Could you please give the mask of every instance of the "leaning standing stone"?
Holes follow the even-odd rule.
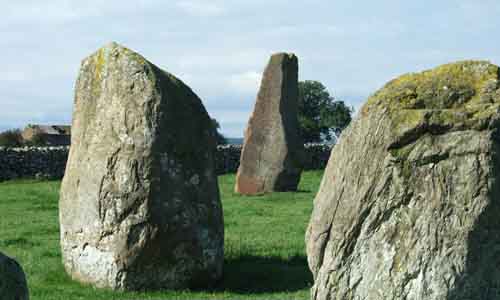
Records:
[[[23,270],[21,266],[13,259],[6,256],[0,252],[0,300],[29,300],[29,293],[25,275]]]
[[[499,68],[487,62],[467,61],[443,66],[422,73],[405,75],[390,82],[369,99],[350,126],[343,133],[340,143],[334,147],[317,196],[306,236],[308,261],[315,279],[311,294],[314,300],[335,300],[354,299],[435,300],[500,299],[500,148],[499,129],[500,93]]]
[[[235,192],[243,194],[252,195],[275,191],[293,191],[297,189],[302,169],[303,159],[303,144],[299,131],[299,126],[297,114],[298,88],[298,60],[294,54],[279,53],[271,56],[269,63],[265,70],[253,113],[248,123],[238,171],[236,179]]]
[[[72,144],[60,194],[61,243],[64,266],[73,279],[100,287],[125,290],[203,287],[212,285],[222,275],[223,253],[223,219],[217,180],[214,169],[215,141],[210,119],[201,101],[189,87],[172,75],[161,70],[138,54],[112,42],[83,61],[76,86],[72,131]]]

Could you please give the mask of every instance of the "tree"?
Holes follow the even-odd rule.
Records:
[[[221,145],[227,144],[227,141],[225,137],[219,132],[220,126],[220,125],[216,119],[215,118],[211,118],[212,126],[216,134],[216,139],[217,145]]]
[[[321,82],[308,80],[299,82],[298,116],[301,133],[304,143],[321,142],[323,138],[328,141],[334,139],[333,133],[342,131],[350,122],[353,109],[346,106],[344,102],[335,100],[329,93],[325,86]]]
[[[19,129],[11,129],[13,130],[8,130],[1,133],[0,134],[0,146],[5,147],[19,147],[23,145],[23,138],[21,134],[21,130]]]

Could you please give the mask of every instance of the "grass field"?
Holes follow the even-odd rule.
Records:
[[[27,275],[32,300],[109,299],[131,300],[151,299],[308,299],[312,278],[307,266],[304,247],[304,234],[312,207],[312,201],[319,186],[322,171],[304,172],[300,185],[300,191],[296,193],[276,193],[258,197],[243,197],[233,193],[234,175],[219,176],[225,221],[225,253],[224,278],[216,289],[197,291],[173,291],[134,293],[124,293],[105,290],[99,290],[71,281],[62,267],[59,245],[58,210],[58,194],[60,182],[56,181],[43,182],[29,181],[20,181],[0,183],[0,251],[19,260]]]

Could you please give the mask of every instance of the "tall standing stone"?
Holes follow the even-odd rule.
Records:
[[[13,259],[7,256],[0,252],[0,299],[5,300],[29,300],[29,293],[26,278],[23,270],[21,266]]]
[[[368,100],[333,150],[318,193],[314,201],[314,208],[306,236],[308,260],[315,279],[311,294],[314,300],[354,299],[377,300],[382,299],[431,300],[500,299],[500,144],[499,131],[500,94],[499,67],[486,62],[467,61],[442,66],[422,73],[405,75],[390,82]]]
[[[72,129],[72,141],[67,166],[60,193],[60,205],[61,244],[64,266],[73,279],[100,287],[125,290],[198,287],[211,285],[221,276],[223,259],[223,219],[217,180],[214,169],[215,139],[210,119],[201,101],[189,87],[172,75],[161,70],[138,54],[115,43],[111,43],[84,60],[77,80]]]
[[[300,136],[297,114],[298,98],[298,61],[296,55],[284,53],[279,53],[272,56],[265,70],[253,113],[249,120],[245,134],[245,138],[236,179],[235,192],[243,194],[252,195],[275,191],[293,191],[297,189],[302,169],[303,159],[303,143]]]

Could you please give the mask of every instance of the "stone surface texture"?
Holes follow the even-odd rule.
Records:
[[[26,279],[25,274],[21,266],[13,259],[7,256],[0,252],[0,299],[5,300],[29,300],[29,293]]]
[[[261,86],[257,98],[254,110],[249,120],[245,134],[245,139],[236,180],[235,191],[238,193],[252,195],[275,191],[296,191],[304,161],[303,144],[299,132],[299,125],[297,115],[298,87],[298,59],[294,54],[280,53],[272,55],[263,75]]]
[[[369,98],[356,118],[344,132],[341,141],[333,150],[318,193],[314,201],[314,208],[306,235],[308,262],[315,279],[311,294],[313,300],[427,299],[500,299],[500,248],[499,121],[500,94],[499,68],[487,62],[477,61],[463,61],[416,74],[408,74],[392,81]]]
[[[138,54],[115,43],[111,43],[83,60],[76,85],[72,130],[72,142],[65,174],[60,193],[61,244],[64,266],[73,279],[96,286],[122,290],[131,290],[198,287],[210,286],[218,280],[222,274],[224,233],[222,210],[214,167],[215,146],[215,133],[212,129],[209,117],[201,101],[190,88],[172,75],[161,70]]]

